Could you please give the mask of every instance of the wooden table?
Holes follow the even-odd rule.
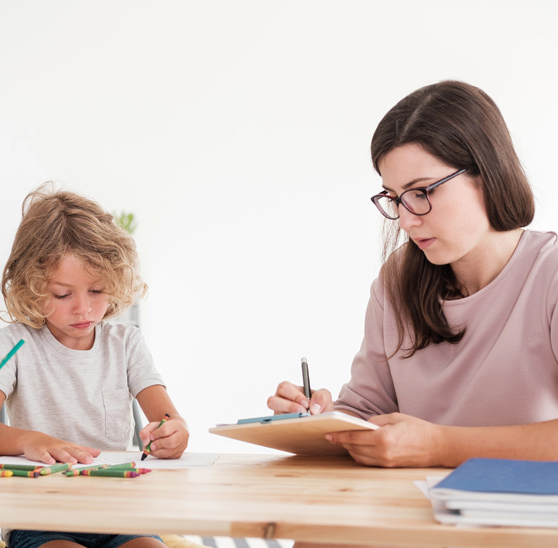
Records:
[[[341,542],[356,544],[368,543],[417,546],[554,547],[558,545],[558,529],[528,528],[460,528],[440,525],[434,520],[430,504],[413,483],[430,475],[446,475],[449,470],[417,469],[384,469],[361,467],[348,458],[259,455],[221,455],[212,467],[175,470],[158,470],[134,479],[82,477],[67,478],[60,474],[33,479],[17,477],[0,478],[0,523],[3,527],[16,528],[123,533],[170,533],[215,536],[282,538],[328,543]]]

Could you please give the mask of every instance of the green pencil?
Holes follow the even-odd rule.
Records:
[[[25,342],[22,338],[8,353],[5,357],[0,363],[0,370],[9,360],[19,349],[24,343]]]

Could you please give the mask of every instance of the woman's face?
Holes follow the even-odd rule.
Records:
[[[481,184],[477,177],[469,177],[466,172],[437,187],[428,194],[432,207],[431,211],[423,216],[415,216],[400,204],[399,209],[400,219],[396,221],[414,243],[423,251],[430,262],[437,265],[450,264],[455,269],[458,265],[469,268],[481,265],[483,258],[490,248],[490,235],[495,232],[490,226],[485,206]],[[454,166],[448,166],[416,144],[412,143],[403,145],[392,150],[379,162],[384,188],[393,196],[399,196],[405,191],[412,188],[423,188],[453,173],[458,169]]]

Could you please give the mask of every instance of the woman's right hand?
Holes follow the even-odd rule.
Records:
[[[298,412],[303,413],[319,414],[326,411],[333,411],[334,409],[331,393],[327,390],[323,389],[312,391],[312,396],[310,401],[305,397],[303,387],[284,381],[278,385],[275,395],[271,396],[267,401],[267,405],[275,414],[294,413]]]

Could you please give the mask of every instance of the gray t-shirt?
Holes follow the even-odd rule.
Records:
[[[0,356],[4,356],[21,338],[26,342],[0,371],[0,389],[7,397],[6,403],[11,426],[19,428],[39,431],[64,440],[104,450],[128,450],[132,448],[133,432],[132,398],[148,386],[165,384],[155,368],[153,360],[139,330],[134,327],[103,322],[96,327],[94,345],[90,350],[84,351],[70,349],[61,344],[46,327],[37,330],[22,324],[12,324],[0,330]]]
[[[0,371],[0,390],[4,392],[11,426],[42,432],[61,439],[103,450],[128,450],[132,448],[133,432],[132,397],[151,385],[164,385],[162,378],[155,368],[153,360],[139,330],[135,327],[104,322],[96,326],[94,346],[88,351],[71,350],[60,343],[46,327],[37,330],[22,324],[12,324],[0,330],[0,356],[5,356],[21,338],[26,342]],[[8,544],[11,530],[1,529],[4,539]]]

